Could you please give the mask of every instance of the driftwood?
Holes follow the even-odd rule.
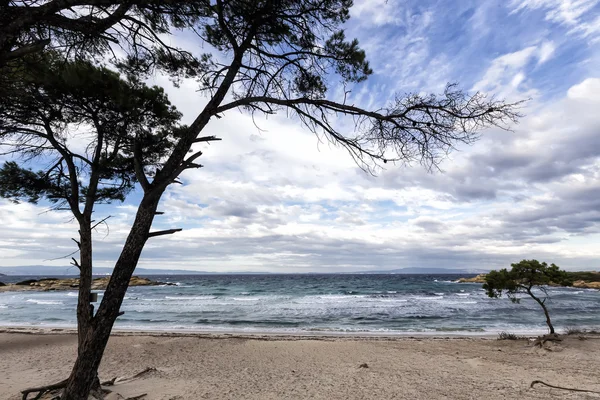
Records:
[[[137,396],[127,398],[124,400],[139,400],[143,398],[148,395],[145,393]]]
[[[559,336],[558,334],[554,333],[553,334],[549,334],[537,337],[533,343],[533,346],[539,346],[541,349],[545,343],[549,341],[554,342],[561,342],[562,340]]]
[[[133,380],[141,377],[151,372],[153,372],[157,371],[157,369],[153,367],[149,367],[134,375],[127,377],[115,377],[112,379],[101,384],[104,386],[111,386],[115,385],[116,382],[123,382]]]
[[[589,393],[600,394],[600,392],[596,391],[581,389],[563,387],[559,386],[551,385],[540,380],[535,380],[530,384],[530,388],[533,388],[535,384],[541,384],[552,388],[570,391],[579,392]]]

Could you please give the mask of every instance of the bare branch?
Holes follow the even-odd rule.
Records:
[[[164,235],[174,234],[174,233],[182,231],[181,227],[180,229],[172,229],[159,231],[153,232],[148,233],[148,238]]]
[[[202,142],[219,141],[223,139],[219,138],[215,137],[217,136],[205,136],[203,137],[195,138],[193,142],[196,143]]]

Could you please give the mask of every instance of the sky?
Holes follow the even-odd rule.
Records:
[[[600,270],[600,48],[600,0],[539,0],[503,1],[356,0],[346,27],[348,37],[357,37],[375,71],[368,81],[352,88],[352,102],[367,108],[383,107],[396,93],[440,93],[448,82],[457,82],[470,93],[481,91],[512,101],[527,99],[520,122],[509,131],[488,128],[475,145],[463,146],[442,162],[441,171],[430,172],[418,165],[388,165],[373,176],[362,171],[344,150],[321,141],[285,114],[255,120],[235,109],[209,125],[203,134],[216,135],[224,140],[203,146],[202,169],[184,172],[181,185],[174,185],[167,191],[159,208],[166,214],[155,219],[154,229],[183,228],[183,232],[148,240],[139,267],[214,271],[293,272],[357,272],[411,267],[477,269],[502,268],[526,258],[552,262],[567,270]],[[68,213],[49,210],[48,204],[14,204],[0,199],[0,266],[68,265],[68,259],[54,259],[73,252],[76,227]],[[95,234],[95,267],[111,267],[118,256],[140,198],[138,192],[122,203],[97,208],[96,217],[112,216]],[[176,89],[166,77],[156,76],[151,82],[164,86],[172,102],[183,112],[185,122],[193,120],[206,101],[193,81],[185,81]],[[175,44],[194,45],[194,37],[181,33],[170,39]]]

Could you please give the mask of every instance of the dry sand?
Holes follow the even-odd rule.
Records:
[[[539,386],[529,389],[532,380],[541,380],[555,385],[600,391],[600,337],[581,340],[571,336],[550,351],[532,347],[525,341],[501,341],[478,338],[382,338],[232,337],[228,336],[121,334],[111,337],[100,371],[101,380],[130,375],[153,366],[158,370],[132,382],[115,385],[112,389],[126,397],[148,392],[147,399],[395,399],[577,399],[600,398],[600,395],[576,393]],[[72,334],[23,334],[5,330],[0,333],[0,399],[20,399],[19,391],[27,387],[52,383],[64,379],[68,374],[76,353],[76,337]],[[359,368],[365,362],[369,368]]]

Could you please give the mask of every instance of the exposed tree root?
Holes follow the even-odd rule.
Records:
[[[64,380],[54,384],[39,387],[24,389],[26,390],[21,391],[22,395],[22,400],[29,400],[28,398],[29,394],[37,392],[36,396],[31,399],[36,400],[41,398],[45,393],[53,390],[62,389],[66,387],[68,379]]]
[[[552,385],[546,383],[540,380],[535,380],[530,384],[530,388],[533,388],[535,384],[541,384],[552,388],[570,391],[579,392],[589,393],[600,394],[600,392],[596,391],[582,389],[570,388]]]
[[[113,386],[117,378],[118,377],[114,377],[114,378],[108,381],[102,382],[101,385],[104,386]]]
[[[67,385],[68,379],[66,379],[57,383],[39,387],[29,388],[21,391],[22,395],[22,400],[38,400],[45,394],[49,392],[64,389]],[[114,386],[116,382],[121,382],[130,381],[141,377],[151,372],[157,371],[155,367],[149,367],[134,375],[123,377],[116,377],[110,380],[101,383],[101,386]],[[104,394],[110,393],[111,391],[107,389],[102,389],[100,394],[100,390],[92,390],[91,395],[99,399],[102,399]],[[148,395],[145,393],[140,395],[126,399],[127,400],[138,400]],[[34,397],[29,398],[29,395],[37,393]]]

